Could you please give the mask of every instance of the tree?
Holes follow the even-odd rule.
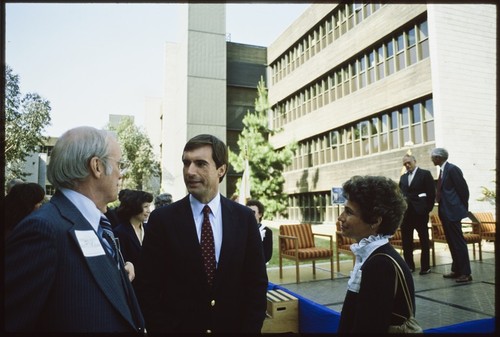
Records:
[[[19,86],[19,75],[15,74],[9,66],[6,66],[5,71],[5,149],[4,153],[5,157],[5,175],[6,181],[14,178],[25,177],[29,174],[23,172],[23,164],[27,156],[32,153],[37,151],[46,142],[47,138],[42,134],[51,121],[50,113],[51,109],[49,101],[43,98],[37,93],[28,93],[22,96]]]
[[[131,118],[123,118],[117,127],[110,127],[111,130],[116,132],[123,152],[122,157],[130,163],[123,177],[122,184],[123,188],[148,191],[150,193],[155,194],[159,194],[159,188],[155,187],[154,180],[159,178],[160,174],[160,163],[156,160],[151,143],[145,132],[144,132],[136,126]]]
[[[257,97],[255,101],[255,111],[251,112],[249,110],[243,119],[244,128],[239,136],[237,144],[240,150],[239,155],[229,150],[229,160],[231,164],[236,172],[244,172],[247,160],[250,171],[249,177],[251,198],[260,200],[266,207],[265,217],[270,218],[278,214],[285,215],[287,207],[287,195],[283,192],[284,180],[283,173],[284,167],[291,164],[293,153],[297,146],[295,142],[289,144],[277,152],[268,141],[268,136],[273,134],[278,131],[269,128],[267,114],[270,107],[269,106],[267,90],[262,77],[257,86]],[[240,186],[241,179],[238,179],[238,186]],[[237,190],[239,194],[245,192]]]

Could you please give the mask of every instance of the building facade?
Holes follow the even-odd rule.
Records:
[[[331,191],[354,175],[383,175],[398,181],[402,171],[402,156],[407,153],[415,155],[419,167],[430,170],[437,180],[437,171],[430,159],[430,151],[435,147],[445,147],[450,153],[449,161],[461,167],[470,189],[470,210],[476,210],[495,207],[477,200],[481,197],[482,186],[495,190],[496,152],[496,6],[487,4],[392,4],[343,2],[311,5],[268,49],[268,80],[271,127],[284,129],[269,139],[278,151],[291,141],[298,141],[299,147],[292,164],[285,171],[285,191],[289,196],[288,221],[319,223],[335,222],[340,208],[332,204]]]
[[[161,183],[161,191],[171,193],[176,201],[187,194],[183,179],[181,158],[183,148],[188,139],[198,134],[205,133],[213,134],[225,142],[232,151],[238,153],[237,140],[243,127],[242,120],[245,113],[253,108],[257,93],[257,85],[260,78],[266,76],[266,48],[262,47],[227,42],[225,19],[225,4],[187,4],[182,7],[182,31],[184,35],[178,43],[167,43],[165,49],[165,86],[163,98],[148,98],[146,106],[146,129],[154,147],[158,152],[162,168]],[[229,197],[234,193],[236,181],[241,175],[230,168],[220,187],[221,194]]]

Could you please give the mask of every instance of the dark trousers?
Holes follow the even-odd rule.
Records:
[[[421,248],[421,256],[420,260],[421,270],[428,270],[430,267],[430,244],[428,226],[429,214],[416,214],[412,207],[408,207],[407,211],[405,214],[401,227],[402,242],[404,259],[410,269],[415,271],[415,265],[413,257],[413,234],[415,229],[417,231]]]
[[[469,255],[466,241],[465,240],[463,234],[461,221],[450,221],[439,212],[439,216],[441,220],[446,238],[452,258],[452,262],[451,271],[460,275],[470,275],[471,271]]]

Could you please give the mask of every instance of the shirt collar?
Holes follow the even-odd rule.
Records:
[[[94,202],[90,199],[84,195],[76,191],[70,189],[64,188],[59,189],[63,194],[66,197],[70,200],[81,213],[85,218],[91,225],[96,232],[97,232],[98,227],[102,213],[96,206]]]
[[[200,201],[195,198],[191,193],[189,196],[190,203],[194,214],[198,214],[202,213],[203,209],[206,204],[201,203]],[[217,193],[215,197],[207,204],[210,208],[212,213],[215,217],[218,215],[220,206],[220,193]]]

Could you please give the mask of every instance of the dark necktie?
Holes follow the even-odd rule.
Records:
[[[441,191],[442,179],[442,169],[440,169],[440,171],[437,183],[436,196],[436,202],[438,202],[439,204]]]
[[[212,286],[216,268],[215,249],[213,233],[210,222],[209,217],[211,210],[209,206],[205,205],[203,209],[203,214],[204,214],[201,232],[201,242],[200,242],[203,260],[207,277],[208,283],[211,287]]]
[[[119,267],[120,265],[121,254],[118,245],[117,240],[114,235],[109,220],[105,216],[101,216],[100,223],[100,227],[102,230],[102,235],[106,248],[112,257],[115,259]]]
[[[128,304],[138,329],[141,330],[144,326],[143,318],[137,303],[136,301],[132,300],[130,292],[130,282],[124,268],[125,263],[119,247],[119,242],[117,238],[115,238],[111,225],[109,221],[105,216],[101,216],[99,226],[101,236],[104,240],[104,244],[110,255],[112,255],[115,260],[120,271],[120,276],[121,280]]]

